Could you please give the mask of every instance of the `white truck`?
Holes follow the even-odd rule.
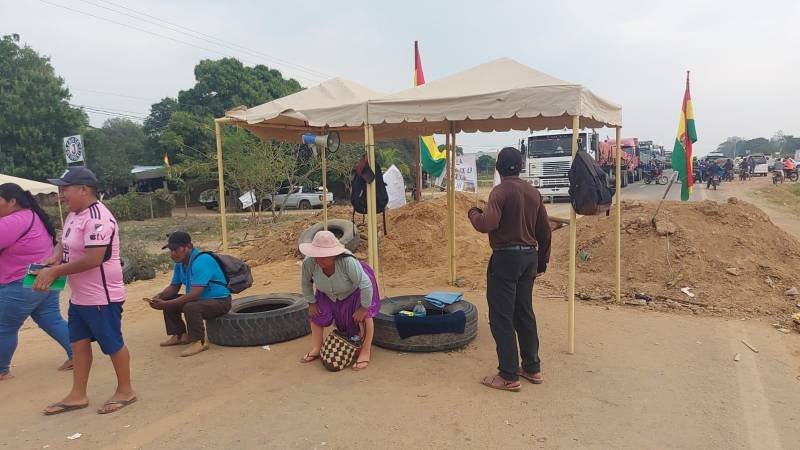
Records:
[[[315,189],[305,186],[296,186],[290,195],[288,186],[280,189],[274,199],[276,209],[281,209],[284,205],[284,200],[286,209],[303,209],[322,208],[323,204],[323,195],[321,186]],[[263,210],[267,210],[272,208],[272,200],[268,194],[264,199],[262,205]],[[327,203],[329,207],[334,204],[333,194],[329,191],[327,194]]]
[[[525,166],[520,176],[538,189],[543,196],[552,198],[569,196],[568,190],[570,186],[568,175],[572,160],[572,130],[565,129],[563,130],[551,130],[535,132],[523,140],[520,145],[525,162]],[[595,131],[584,129],[579,132],[578,148],[586,150],[593,158],[597,159],[598,145],[599,136]]]

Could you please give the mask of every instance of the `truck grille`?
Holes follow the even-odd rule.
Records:
[[[569,179],[556,178],[557,179],[540,179],[540,187],[570,187]]]
[[[567,161],[560,161],[558,162],[547,162],[535,164],[538,166],[535,170],[531,167],[528,173],[530,177],[535,177],[539,178],[544,177],[566,177],[570,168],[571,162]]]

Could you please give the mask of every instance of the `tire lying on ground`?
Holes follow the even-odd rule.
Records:
[[[358,232],[354,232],[355,225],[351,221],[342,219],[330,219],[328,222],[328,230],[332,232],[346,248],[352,252],[356,251],[360,243],[360,238]],[[317,232],[323,230],[324,226],[322,221],[311,226],[301,233],[298,239],[298,244],[311,243]]]
[[[133,264],[131,260],[125,257],[120,257],[121,268],[122,266],[123,282],[126,284],[131,283],[135,278],[136,272],[136,268],[134,264]]]
[[[380,347],[405,352],[433,352],[457,349],[465,346],[475,339],[477,333],[478,319],[477,308],[472,304],[463,300],[444,307],[444,314],[453,313],[459,311],[464,311],[466,318],[465,334],[448,333],[413,336],[405,339],[401,338],[397,331],[393,317],[401,310],[412,311],[418,300],[424,300],[424,296],[399,296],[383,299],[380,311],[374,318],[374,337],[373,342]]]
[[[214,344],[224,346],[257,346],[286,341],[310,334],[310,326],[308,316],[308,303],[298,294],[279,293],[244,297],[233,300],[231,309],[226,315],[207,321],[207,332],[209,341]]]

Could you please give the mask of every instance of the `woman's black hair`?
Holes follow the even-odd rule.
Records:
[[[56,232],[49,216],[40,206],[30,191],[23,190],[18,184],[11,183],[0,184],[0,196],[9,203],[13,198],[21,209],[31,209],[34,213],[38,215],[41,221],[44,225],[54,244],[57,244]]]

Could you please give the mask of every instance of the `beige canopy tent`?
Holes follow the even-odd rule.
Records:
[[[43,194],[58,194],[58,187],[54,185],[30,180],[2,174],[0,174],[0,184],[10,183],[14,183],[22,187],[22,189],[29,191],[34,195]]]
[[[502,58],[436,81],[388,96],[373,96],[369,89],[361,91],[365,98],[359,102],[337,104],[332,100],[323,103],[317,96],[324,84],[307,90],[306,98],[321,102],[319,107],[300,105],[296,108],[281,110],[279,104],[291,96],[252,109],[231,111],[216,123],[232,122],[249,129],[261,137],[299,141],[299,136],[304,132],[336,129],[341,131],[343,140],[354,141],[356,131],[363,127],[370,164],[374,169],[374,143],[376,138],[404,138],[430,134],[446,134],[449,220],[448,224],[449,282],[456,281],[455,251],[455,193],[454,189],[456,136],[457,132],[528,130],[573,128],[573,158],[578,146],[579,127],[614,127],[619,142],[621,125],[621,107],[598,97],[583,86],[562,81],[512,60]],[[568,352],[574,352],[574,316],[576,229],[576,214],[572,210],[570,224],[570,270],[568,292]],[[370,263],[378,267],[374,183],[368,192],[369,255]],[[620,155],[617,151],[616,172],[617,201],[616,208],[617,242],[617,300],[621,294],[620,239],[621,210],[620,203]],[[273,112],[261,118],[255,113],[257,109]],[[218,158],[221,166],[221,144],[218,131]]]
[[[23,189],[29,191],[34,195],[45,194],[58,194],[58,187],[52,184],[39,182],[22,178],[1,174],[0,175],[0,184],[10,183],[14,183],[18,185]],[[60,197],[58,201],[60,215],[59,216],[62,221],[62,228],[63,226],[63,215]]]

